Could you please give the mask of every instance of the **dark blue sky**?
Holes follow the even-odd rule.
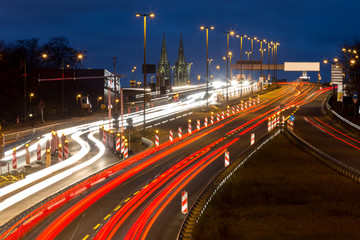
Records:
[[[137,66],[139,70],[143,60],[143,19],[134,17],[137,12],[145,13],[154,12],[157,17],[148,20],[147,30],[147,63],[155,63],[159,61],[163,33],[166,34],[167,53],[171,66],[176,60],[178,51],[180,32],[183,36],[186,61],[193,62],[191,77],[194,82],[197,76],[205,74],[205,33],[199,30],[201,25],[214,25],[216,29],[209,33],[209,57],[214,59],[211,72],[215,72],[215,65],[220,65],[222,70],[226,69],[222,58],[226,52],[226,37],[220,32],[234,30],[238,33],[280,42],[278,53],[278,62],[291,61],[321,61],[326,58],[333,58],[345,40],[360,39],[358,13],[360,1],[308,0],[297,1],[293,0],[260,0],[246,1],[224,0],[173,1],[169,0],[152,1],[92,0],[1,0],[0,21],[1,39],[7,42],[19,39],[32,38],[40,38],[40,42],[44,44],[50,37],[64,36],[69,39],[72,47],[89,51],[84,67],[112,69],[112,57],[117,56],[117,72],[129,76],[123,80],[128,82],[132,67]],[[239,38],[230,39],[230,48],[238,60],[240,53]],[[289,80],[294,80],[300,73],[285,74],[279,71],[278,78],[285,77]],[[330,69],[321,64],[321,74],[328,80]],[[249,41],[244,41],[244,51],[251,50]],[[136,80],[142,80],[141,72],[136,70]],[[310,74],[313,80],[317,79],[316,74]],[[258,59],[260,55],[256,53],[253,58]],[[260,48],[257,43],[253,49]]]

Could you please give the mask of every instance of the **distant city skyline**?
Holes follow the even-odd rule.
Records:
[[[143,19],[135,17],[135,13],[155,13],[155,18],[147,21],[147,62],[157,64],[160,58],[163,33],[165,33],[168,59],[172,67],[175,63],[178,52],[179,36],[182,32],[186,61],[192,64],[191,81],[196,84],[198,75],[204,76],[206,69],[205,32],[200,30],[200,25],[213,25],[216,29],[209,31],[209,58],[213,59],[210,72],[216,76],[216,65],[220,65],[219,75],[224,78],[226,73],[223,58],[226,53],[226,36],[221,32],[233,30],[238,34],[243,34],[281,43],[278,49],[278,64],[287,61],[320,61],[337,57],[337,52],[345,41],[360,39],[359,35],[357,13],[360,3],[356,1],[289,1],[281,0],[269,2],[265,0],[249,1],[216,0],[206,1],[158,1],[154,2],[144,1],[122,1],[108,0],[100,2],[92,0],[88,1],[49,1],[39,0],[29,1],[21,0],[16,2],[4,0],[0,11],[0,29],[3,34],[0,39],[7,43],[19,39],[40,38],[40,43],[45,43],[50,37],[62,36],[69,38],[72,48],[88,50],[87,58],[84,62],[84,68],[104,68],[113,71],[112,57],[117,56],[117,72],[126,75],[124,86],[129,85],[132,67],[137,66],[135,73],[136,81],[142,81],[141,66],[143,59]],[[238,38],[230,38],[230,49],[234,55],[234,61],[240,58],[240,44]],[[279,70],[278,79],[285,78],[289,81],[295,80],[301,73],[285,73]],[[329,81],[330,68],[321,64],[321,73],[324,81]],[[247,58],[244,52],[250,50],[249,40],[245,40],[243,47],[243,59]],[[317,80],[317,73],[310,73],[313,82]],[[260,53],[255,51],[254,59],[260,59]],[[267,62],[267,52],[263,60]],[[255,43],[254,50],[260,47]]]

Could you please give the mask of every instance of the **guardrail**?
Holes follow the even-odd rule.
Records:
[[[280,129],[271,135],[267,134],[262,137],[257,141],[254,150],[254,146],[251,146],[244,150],[240,155],[235,157],[236,160],[226,168],[225,168],[211,180],[207,186],[203,190],[195,202],[192,206],[189,212],[186,216],[183,222],[177,237],[177,239],[187,240],[190,239],[195,225],[198,221],[208,205],[211,201],[217,192],[236,171],[256,152],[267,143],[279,134],[281,131]]]
[[[328,166],[332,168],[336,171],[349,178],[359,183],[360,183],[360,171],[332,157],[313,146],[312,145],[301,138],[293,132],[288,130],[289,129],[285,129],[285,133],[289,138],[294,143],[302,148]]]

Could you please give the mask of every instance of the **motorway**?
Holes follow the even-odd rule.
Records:
[[[219,121],[214,113],[214,124],[210,124],[210,115],[207,128],[201,119],[201,130],[196,130],[196,119],[204,114],[193,115],[192,133],[186,132],[187,124],[184,119],[176,119],[160,126],[167,131],[182,126],[184,135],[180,140],[175,132],[173,142],[165,142],[158,146],[121,161],[114,155],[104,149],[102,143],[95,138],[93,129],[87,137],[92,142],[91,149],[96,149],[86,159],[101,155],[101,159],[106,159],[106,166],[112,166],[103,171],[98,171],[105,167],[103,161],[95,162],[90,167],[73,174],[70,178],[80,174],[85,177],[97,172],[94,176],[52,199],[39,205],[23,218],[21,228],[13,228],[7,239],[17,239],[25,233],[24,239],[170,239],[175,239],[185,215],[180,212],[181,191],[186,190],[189,196],[189,209],[203,189],[220,170],[224,169],[224,151],[230,151],[230,161],[240,156],[250,145],[250,134],[255,133],[255,141],[259,138],[268,135],[269,128],[268,119],[274,125],[274,116],[287,118],[291,115],[295,115],[295,133],[312,143],[325,142],[324,139],[317,139],[322,134],[314,133],[314,129],[319,132],[320,125],[348,140],[339,140],[340,137],[334,138],[353,150],[358,152],[359,142],[346,145],[345,141],[354,141],[330,126],[331,122],[324,118],[319,106],[327,95],[328,88],[320,90],[312,84],[304,83],[285,84],[279,89],[261,96],[260,102],[255,105],[252,99],[247,109],[236,111],[236,104],[232,115],[232,105],[229,109],[230,115]],[[348,163],[356,167],[355,157],[353,161],[348,159]],[[329,138],[325,132],[322,128],[323,138]],[[38,196],[46,196],[51,193],[43,193]],[[164,109],[170,113],[173,109]],[[191,101],[198,104],[202,101]],[[63,187],[67,186],[66,179]],[[56,185],[62,184],[61,180]],[[314,127],[315,122],[318,126]]]
[[[189,193],[189,204],[193,203],[203,188],[224,166],[223,153],[226,148],[230,153],[230,159],[239,156],[250,144],[250,133],[255,133],[256,138],[267,134],[267,119],[279,109],[280,103],[284,104],[285,110],[289,112],[295,109],[294,102],[298,102],[314,91],[313,85],[304,84],[299,86],[295,89],[294,85],[287,85],[273,93],[261,96],[261,103],[213,125],[194,132],[180,141],[166,146],[150,155],[142,157],[113,175],[94,188],[85,192],[79,197],[69,202],[26,236],[29,238],[51,238],[64,239],[103,238],[109,235],[116,239],[123,238],[133,239],[146,237],[150,239],[175,239],[184,216],[180,212],[180,190],[186,189]],[[253,119],[258,120],[247,126],[247,123]],[[93,196],[97,196],[95,200],[88,200]],[[191,179],[188,183],[185,179]]]

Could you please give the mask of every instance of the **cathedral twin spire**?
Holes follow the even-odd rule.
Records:
[[[174,77],[173,83],[171,85],[170,65],[169,60],[168,62],[165,40],[165,35],[164,33],[163,38],[161,53],[160,60],[158,63],[157,70],[157,78],[160,82],[160,86],[166,85],[165,84],[168,79],[170,85],[178,86],[182,85],[186,85],[188,82],[188,64],[185,59],[183,43],[182,38],[182,33],[180,36],[180,41],[177,61],[175,62]]]

